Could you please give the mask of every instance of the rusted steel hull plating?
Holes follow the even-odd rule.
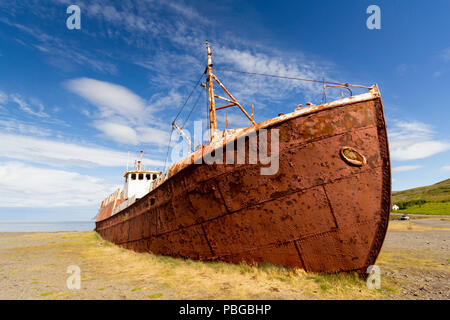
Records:
[[[375,86],[369,93],[340,100],[320,106],[311,106],[270,120],[245,130],[279,129],[279,170],[275,175],[265,176],[260,174],[261,164],[212,165],[204,164],[173,164],[168,178],[155,189],[121,212],[96,222],[96,230],[105,239],[126,248],[141,252],[149,251],[158,254],[205,260],[219,260],[228,262],[269,263],[282,266],[303,268],[307,271],[328,273],[353,271],[364,273],[369,265],[374,264],[383,242],[388,224],[391,188],[390,164],[386,129],[381,99]]]

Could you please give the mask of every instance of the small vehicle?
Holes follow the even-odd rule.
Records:
[[[400,219],[401,220],[410,220],[410,218],[407,214],[403,214]]]

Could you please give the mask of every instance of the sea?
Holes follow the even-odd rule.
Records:
[[[48,232],[71,231],[87,231],[95,229],[95,221],[28,221],[14,220],[16,221],[8,220],[0,220],[0,232]]]

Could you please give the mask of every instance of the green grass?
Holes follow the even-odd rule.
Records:
[[[149,299],[153,299],[162,297],[164,295],[161,293],[154,293],[156,294],[152,294],[148,296]]]
[[[43,293],[39,296],[46,296],[51,295],[54,293],[52,292],[46,292],[48,293]]]
[[[397,210],[394,212],[403,213],[413,214],[436,215],[450,215],[450,201],[441,202],[435,201],[431,202],[427,202],[422,204],[417,204],[405,207],[404,209]]]

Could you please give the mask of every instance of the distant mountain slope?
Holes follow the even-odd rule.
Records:
[[[428,186],[411,189],[392,193],[392,204],[395,204],[399,206],[399,210],[395,210],[394,212],[401,213],[416,214],[439,215],[450,215],[450,179],[448,179],[438,183]]]
[[[450,200],[450,179],[445,180],[435,184],[423,187],[415,188],[402,191],[392,192],[392,203],[409,201],[416,200],[434,201],[445,200]]]

